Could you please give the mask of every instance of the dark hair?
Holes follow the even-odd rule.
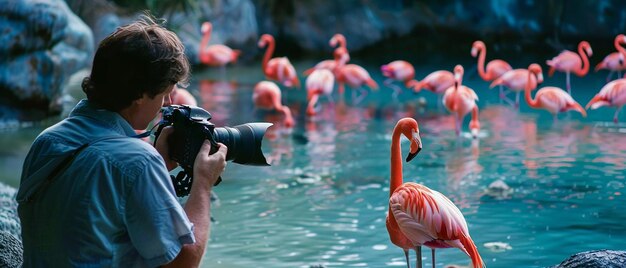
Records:
[[[83,80],[82,87],[89,101],[102,108],[117,112],[131,105],[133,101],[141,98],[145,94],[152,98],[159,94],[164,92],[176,83],[186,83],[188,79],[190,70],[189,63],[184,53],[184,47],[176,34],[159,25],[150,15],[144,15],[137,21],[128,25],[120,27],[100,43],[94,58],[91,74]]]

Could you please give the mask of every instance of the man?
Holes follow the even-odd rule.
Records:
[[[101,42],[95,56],[91,74],[82,83],[88,99],[80,101],[67,118],[42,132],[34,142],[25,161],[18,194],[18,212],[21,220],[24,251],[24,267],[145,267],[166,266],[189,267],[198,266],[204,253],[210,229],[210,194],[212,187],[225,168],[226,146],[219,144],[219,150],[209,156],[210,142],[204,143],[195,161],[193,173],[194,180],[188,200],[183,208],[177,201],[168,171],[178,166],[168,158],[167,138],[173,129],[165,128],[154,147],[135,137],[134,129],[145,129],[163,105],[168,105],[171,101],[169,96],[177,83],[186,82],[189,74],[189,64],[184,54],[184,48],[177,36],[146,17],[129,25],[119,28]]]

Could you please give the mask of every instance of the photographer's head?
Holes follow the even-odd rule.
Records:
[[[186,83],[188,79],[190,68],[183,45],[176,34],[166,29],[157,23],[149,16],[143,16],[140,20],[119,28],[101,42],[95,55],[90,76],[84,79],[82,87],[90,102],[102,108],[115,112],[119,112],[137,129],[142,129],[155,117],[163,103],[169,101],[169,94],[176,83]],[[135,113],[150,113],[145,116],[149,119],[137,118],[144,116]],[[134,114],[135,118],[128,118],[127,113]],[[151,106],[157,107],[152,111]]]

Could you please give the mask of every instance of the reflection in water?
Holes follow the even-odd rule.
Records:
[[[237,101],[237,95],[235,92],[238,86],[235,81],[226,81],[202,80],[199,83],[199,89],[201,100],[200,99],[201,107],[210,112],[213,117],[212,121],[215,125],[220,126],[226,125],[231,114],[236,110],[243,108],[238,105],[241,101]]]

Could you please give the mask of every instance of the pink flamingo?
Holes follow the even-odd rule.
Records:
[[[572,97],[561,88],[548,86],[549,87],[544,87],[538,90],[535,96],[535,100],[531,98],[531,80],[533,76],[536,76],[538,80],[542,80],[542,68],[537,64],[532,64],[528,67],[527,78],[528,82],[526,83],[525,92],[525,100],[531,108],[540,109],[545,109],[553,115],[554,121],[558,120],[556,115],[560,112],[564,112],[570,110],[575,110],[581,113],[586,118],[586,112]]]
[[[285,127],[290,128],[294,126],[294,120],[291,113],[290,108],[281,104],[281,91],[279,87],[274,83],[270,81],[261,81],[255,85],[252,98],[254,103],[257,108],[268,110],[274,110],[282,112],[284,115],[284,123]]]
[[[423,88],[432,92],[439,95],[443,95],[447,89],[454,85],[455,80],[454,75],[452,72],[445,70],[439,70],[431,73],[421,80],[416,82],[413,87],[413,90],[418,94]]]
[[[402,82],[407,88],[413,88],[418,81],[414,79],[415,73],[414,67],[410,63],[406,61],[401,60],[397,60],[381,66],[381,71],[383,75],[388,78],[383,83],[394,90],[394,97],[398,95],[401,91],[400,88],[392,84],[394,80]]]
[[[530,85],[531,90],[534,90],[538,84],[543,83],[543,76],[536,78],[535,76],[531,76],[531,80],[528,80],[528,69],[520,69],[515,69],[507,72],[496,79],[491,83],[490,88],[497,86],[505,86],[511,90],[511,91],[516,92],[515,108],[519,107],[520,93],[525,89],[527,85]]]
[[[471,55],[474,57],[478,56],[478,60],[477,67],[479,75],[483,80],[488,82],[494,80],[498,78],[505,73],[513,69],[505,60],[495,59],[488,63],[485,69],[485,60],[487,51],[485,45],[483,41],[478,40],[473,43],[471,51]],[[505,96],[502,86],[500,86],[500,98],[504,100]]]
[[[466,221],[458,208],[444,195],[421,184],[410,182],[403,183],[401,142],[400,141],[402,134],[410,140],[410,151],[406,159],[407,162],[412,160],[422,149],[422,145],[417,122],[411,118],[404,118],[399,120],[393,130],[391,146],[390,194],[388,214],[386,220],[386,225],[391,242],[404,251],[407,264],[410,268],[408,252],[411,248],[416,250],[418,268],[422,268],[421,245],[427,246],[432,249],[432,263],[435,268],[435,248],[445,248],[454,247],[458,248],[470,257],[474,268],[484,267],[483,261],[469,233]]]
[[[347,49],[347,43],[345,38],[342,34],[336,33],[329,41],[329,45],[336,48],[333,53],[333,59],[329,60],[324,60],[320,62],[313,67],[306,70],[303,74],[307,76],[311,74],[314,70],[321,69],[325,69],[330,70],[334,72],[336,67],[337,67],[337,63],[334,59],[338,57],[345,57],[346,64],[350,59],[349,53]]]
[[[603,86],[599,93],[596,94],[585,107],[587,109],[591,108],[595,110],[603,106],[618,107],[617,108],[614,114],[613,121],[617,124],[619,114],[622,108],[626,103],[626,78],[622,78],[610,82]]]
[[[614,45],[618,52],[611,53],[604,58],[601,62],[596,65],[595,70],[596,72],[602,69],[606,69],[610,71],[606,79],[607,83],[609,82],[614,72],[618,72],[618,78],[622,77],[621,76],[621,71],[626,69],[626,64],[624,63],[626,56],[626,50],[620,45],[626,45],[626,37],[624,34],[620,34],[615,37],[614,41]]]
[[[235,63],[238,57],[242,52],[239,50],[234,50],[224,45],[219,44],[207,46],[209,42],[211,36],[212,30],[212,25],[209,21],[202,24],[201,30],[203,37],[201,41],[199,54],[200,62],[207,65],[212,66],[224,66],[229,63]]]
[[[563,51],[558,55],[552,59],[545,62],[551,67],[549,71],[549,75],[551,78],[555,71],[566,72],[566,87],[568,94],[572,95],[571,94],[570,73],[572,72],[580,77],[584,76],[588,73],[589,69],[589,62],[588,57],[591,57],[593,53],[589,43],[586,41],[581,41],[578,46],[578,54],[574,52],[567,50]]]
[[[263,34],[258,43],[258,47],[263,48],[268,47],[264,55],[262,66],[262,69],[267,79],[276,81],[287,87],[300,87],[300,82],[297,76],[295,69],[288,59],[287,57],[281,57],[271,58],[275,48],[275,41],[272,35],[267,34]]]
[[[367,71],[362,67],[355,64],[345,64],[347,60],[347,57],[336,57],[335,60],[337,63],[337,67],[335,70],[335,75],[336,79],[339,83],[339,93],[343,95],[344,89],[344,84],[348,84],[352,89],[357,89],[362,90],[362,86],[365,84],[372,89],[376,90],[379,88],[377,83],[373,80]],[[353,90],[353,98],[355,92]]]
[[[316,114],[315,106],[319,98],[319,95],[324,94],[330,98],[334,87],[334,82],[335,78],[331,71],[324,69],[320,69],[318,70],[314,70],[308,77],[306,81],[307,96],[308,104],[307,111],[307,115],[312,115]]]
[[[480,126],[478,115],[478,107],[476,104],[478,98],[475,92],[471,88],[462,85],[462,79],[464,72],[462,65],[456,65],[454,69],[454,75],[455,81],[454,85],[446,90],[443,97],[443,103],[449,112],[453,113],[455,117],[455,131],[458,136],[460,134],[461,126],[464,117],[470,112],[472,112],[472,118],[469,124],[470,131],[473,137],[476,138],[479,132]]]

